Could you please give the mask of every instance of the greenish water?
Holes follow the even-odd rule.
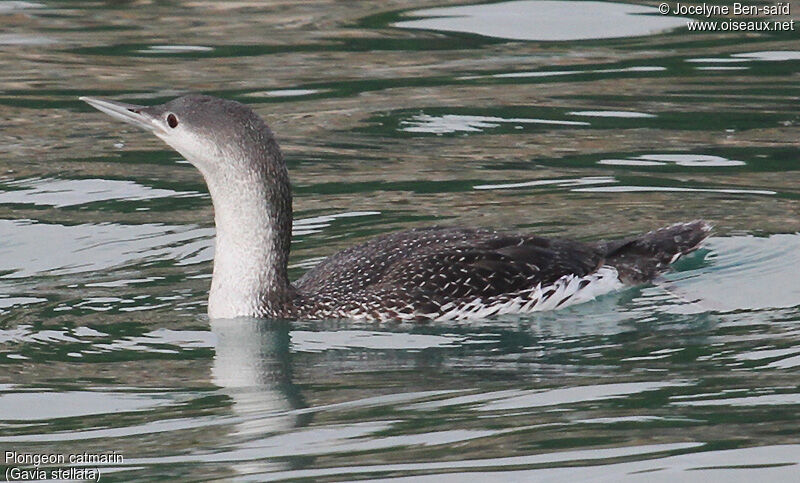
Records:
[[[508,2],[441,12],[447,1],[341,2],[0,2],[0,452],[69,455],[117,452],[123,461],[72,466],[100,469],[103,480],[343,480],[395,478],[532,481],[796,481],[800,460],[800,151],[798,147],[800,50],[796,33],[689,33],[681,19],[638,11],[642,6],[591,2]],[[190,90],[235,99],[253,106],[277,132],[296,188],[292,275],[298,276],[325,256],[375,234],[433,223],[510,228],[588,240],[633,234],[682,220],[708,218],[717,229],[705,248],[680,262],[663,280],[561,311],[459,324],[373,324],[345,322],[210,321],[204,314],[213,254],[213,214],[202,178],[192,167],[150,135],[112,120],[77,100],[80,95],[99,95],[136,103],[158,103]],[[2,460],[2,472],[31,466]]]

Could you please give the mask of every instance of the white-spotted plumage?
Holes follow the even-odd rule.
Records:
[[[486,299],[478,297],[465,303],[455,304],[441,313],[425,314],[429,318],[439,321],[478,319],[507,314],[528,313],[558,309],[573,305],[590,301],[601,295],[617,290],[623,286],[614,267],[602,266],[594,273],[581,277],[570,275],[564,276],[551,285],[542,287],[541,285],[514,293],[497,296]],[[587,282],[583,286],[580,282]]]
[[[533,287],[515,292],[488,297],[470,297],[449,301],[438,306],[436,311],[428,312],[420,312],[413,303],[408,303],[399,308],[394,307],[390,310],[383,310],[386,301],[378,299],[372,301],[365,299],[356,307],[344,311],[334,303],[323,303],[316,305],[315,310],[321,318],[337,318],[387,320],[420,320],[453,321],[483,319],[499,315],[529,313],[559,309],[593,300],[597,297],[622,288],[624,284],[620,281],[617,270],[610,266],[602,266],[591,274],[581,277],[570,275],[565,275],[552,284],[543,286],[539,284]]]

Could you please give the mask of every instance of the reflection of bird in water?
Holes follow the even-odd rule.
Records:
[[[701,221],[677,224],[624,240],[589,244],[524,234],[476,229],[435,227],[388,234],[332,255],[291,285],[287,272],[292,220],[291,189],[284,159],[269,127],[250,108],[238,102],[191,94],[157,106],[139,106],[86,97],[81,99],[113,117],[147,129],[178,151],[203,173],[214,203],[217,232],[216,253],[208,309],[210,317],[421,319],[450,320],[555,309],[586,301],[618,288],[652,279],[682,254],[692,251],[707,237],[711,226]]]
[[[304,406],[301,396],[292,382],[292,375],[289,328],[286,324],[267,322],[263,320],[223,319],[213,319],[210,327],[217,340],[212,375],[213,382],[222,388],[233,400],[235,413],[245,419],[236,433],[260,433],[283,430],[295,427],[304,423],[286,414]]]
[[[241,319],[211,319],[211,329],[216,338],[215,353],[212,371],[212,382],[233,401],[232,409],[237,421],[232,427],[231,437],[235,440],[243,440],[238,446],[245,448],[274,435],[288,433],[311,422],[312,414],[296,411],[305,406],[299,391],[292,381],[292,373],[289,328],[286,323]],[[282,464],[260,461],[256,458],[243,458],[233,468],[237,473],[246,474],[287,468]]]

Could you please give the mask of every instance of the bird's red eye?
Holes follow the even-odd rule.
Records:
[[[174,128],[178,126],[178,121],[177,117],[173,114],[169,114],[167,117],[167,122],[170,128]]]

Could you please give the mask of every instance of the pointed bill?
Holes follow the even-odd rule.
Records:
[[[164,130],[158,118],[151,107],[123,103],[100,98],[84,96],[78,98],[87,103],[98,110],[107,114],[116,119],[132,124],[149,131],[160,132]]]

